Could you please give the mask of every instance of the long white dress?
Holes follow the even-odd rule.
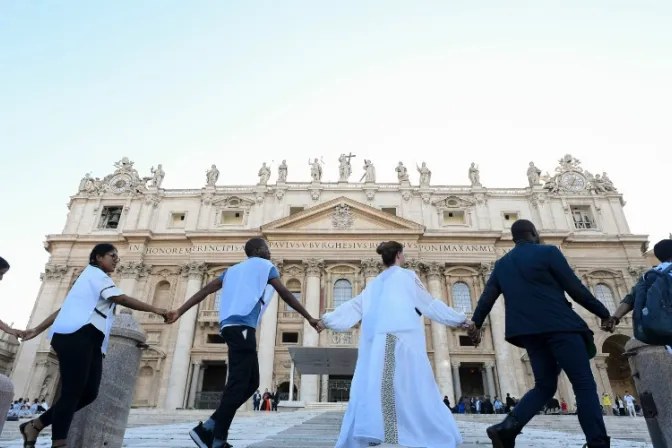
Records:
[[[465,314],[459,313],[431,296],[413,271],[394,266],[387,269],[368,285],[361,294],[322,317],[325,326],[334,331],[347,331],[361,320],[362,324],[356,368],[351,385],[350,399],[343,421],[340,435],[335,448],[362,448],[381,443],[424,448],[454,448],[463,442],[452,414],[445,404],[434,378],[433,371],[426,353],[425,329],[418,311],[428,318],[448,326],[458,326],[466,320]]]

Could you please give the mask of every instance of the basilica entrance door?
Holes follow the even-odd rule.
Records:
[[[352,375],[330,375],[328,383],[328,402],[345,402],[349,401]]]
[[[202,389],[196,393],[195,409],[216,409],[219,404],[226,383],[227,373],[227,365],[223,362],[205,362],[204,367]]]
[[[637,397],[636,389],[632,380],[632,376],[629,364],[624,354],[625,350],[625,344],[629,341],[630,337],[618,334],[614,334],[605,341],[602,350],[603,353],[608,353],[607,364],[607,373],[613,394],[622,397],[626,395],[626,391],[635,397]]]
[[[480,364],[468,365],[462,364],[459,370],[462,394],[467,397],[479,397],[485,395],[485,390],[482,371],[482,367]]]

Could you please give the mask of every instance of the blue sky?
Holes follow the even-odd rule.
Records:
[[[628,202],[626,210],[633,231],[657,239],[668,236],[672,212],[658,193],[669,176],[672,114],[672,3],[661,1],[466,2],[444,1],[238,1],[147,1],[71,2],[6,1],[0,4],[0,138],[3,217],[0,252],[14,267],[0,286],[0,317],[21,327],[28,320],[47,254],[41,247],[45,234],[62,232],[67,212],[66,204],[86,171],[100,178],[112,171],[114,162],[127,155],[146,176],[151,166],[162,163],[166,172],[165,188],[201,188],[206,168],[215,162],[222,172],[219,184],[252,184],[261,163],[288,159],[290,180],[309,180],[308,157],[324,157],[326,178],[336,179],[338,153],[352,151],[375,162],[380,181],[392,181],[398,159],[410,166],[425,159],[432,170],[434,184],[467,184],[466,169],[471,161],[478,162],[485,186],[524,186],[528,161],[551,173],[560,157],[571,152],[593,173],[607,171]],[[361,170],[356,163],[354,177],[359,178]]]

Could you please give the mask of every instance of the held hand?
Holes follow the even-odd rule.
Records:
[[[460,326],[462,328],[467,329],[471,328],[474,324],[471,320],[467,318]]]
[[[320,320],[318,321],[319,331],[323,331],[326,330],[326,325],[325,325],[323,320]]]
[[[25,330],[11,329],[13,330],[9,333],[12,334],[18,338],[20,339],[24,339],[26,336],[26,332]]]
[[[619,319],[613,316],[610,317],[605,319],[602,319],[601,324],[602,331],[603,330],[607,332],[612,333],[613,333],[615,329],[619,322]]]
[[[313,328],[319,333],[322,331],[320,324],[321,321],[312,317],[308,319],[308,321]]]
[[[172,324],[178,320],[181,316],[181,313],[177,310],[171,310],[164,315],[165,323],[168,324]]]
[[[38,334],[36,330],[34,329],[29,329],[24,331],[23,332],[23,338],[22,336],[23,341],[31,340],[31,339],[35,338]]]

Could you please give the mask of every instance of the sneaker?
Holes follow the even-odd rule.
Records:
[[[213,432],[209,431],[204,427],[202,422],[198,422],[200,423],[190,431],[189,435],[196,445],[200,448],[212,448],[213,441],[214,437]]]

